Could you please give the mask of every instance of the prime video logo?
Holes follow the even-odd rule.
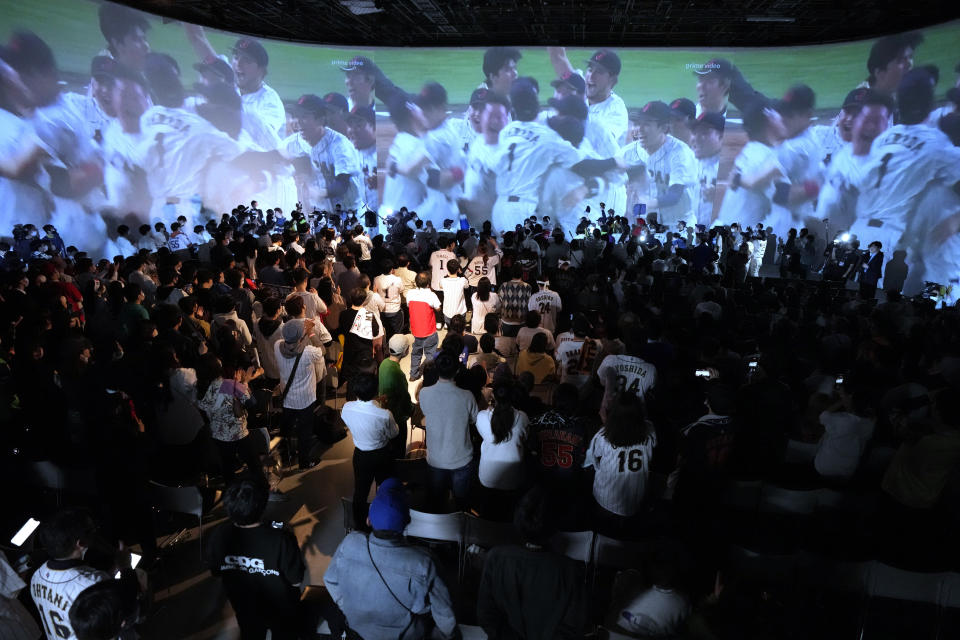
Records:
[[[698,74],[705,75],[710,73],[714,70],[720,69],[720,64],[713,62],[707,63],[685,63],[685,70],[692,70]]]

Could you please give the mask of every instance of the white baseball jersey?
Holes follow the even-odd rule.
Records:
[[[601,120],[588,117],[584,133],[584,140],[581,144],[580,148],[585,157],[591,157],[599,159],[611,158],[617,156],[621,147],[621,143],[614,130],[604,125]],[[600,212],[599,202],[604,202],[608,209],[613,209],[618,214],[624,214],[627,205],[626,176],[621,170],[607,171],[603,176],[604,184],[597,196],[586,200],[583,206],[590,205],[592,211]],[[590,148],[584,148],[588,143]]]
[[[498,197],[495,209],[507,202],[519,202],[530,205],[531,213],[536,208],[543,176],[550,167],[556,164],[566,167],[576,164],[581,158],[581,153],[550,128],[536,122],[512,121],[500,133],[497,154],[493,165],[496,176],[496,188]],[[509,219],[504,226],[493,222],[496,228],[513,227]]]
[[[564,201],[566,197],[584,184],[583,178],[567,168],[557,165],[548,170],[543,180],[537,212],[538,216],[549,216],[554,223],[564,229],[574,230],[585,212],[587,201],[579,200],[569,205]],[[591,206],[593,211],[599,215],[599,208]],[[591,203],[600,198],[592,198]]]
[[[541,326],[552,334],[556,329],[556,320],[558,312],[562,310],[561,298],[557,292],[548,289],[544,289],[531,295],[528,304],[528,309],[539,311],[541,318]]]
[[[469,148],[474,140],[482,136],[474,130],[465,113],[463,118],[447,118],[444,124],[454,133],[459,140],[460,144],[460,149],[464,157],[467,155]]]
[[[642,398],[648,392],[653,388],[657,380],[657,372],[654,365],[636,356],[610,354],[604,358],[597,370],[598,378],[605,388],[601,411],[604,416],[617,394],[628,394]]]
[[[69,611],[76,597],[88,587],[101,581],[110,579],[106,573],[76,563],[81,561],[58,561],[52,560],[45,563],[36,571],[31,580],[30,593],[39,611],[46,636],[50,640],[68,640],[76,637],[69,620]],[[64,568],[50,568],[51,562],[56,567],[63,566]]]
[[[445,249],[438,249],[431,254],[429,261],[429,265],[431,269],[431,289],[437,291],[441,291],[441,280],[448,274],[447,265],[448,261],[452,259],[456,259],[456,255],[452,252]]]
[[[106,205],[123,215],[129,212],[137,213],[146,221],[150,211],[150,199],[146,173],[137,163],[137,149],[143,141],[143,132],[129,133],[125,132],[119,122],[114,119],[104,130],[102,144],[105,162],[104,171],[104,182],[106,190]]]
[[[472,287],[477,287],[481,278],[486,277],[490,280],[491,285],[495,287],[497,283],[497,276],[496,269],[500,262],[500,252],[490,254],[485,258],[478,255],[471,259],[466,268],[464,273]]]
[[[586,453],[584,467],[595,467],[593,495],[597,503],[606,510],[621,516],[630,517],[638,512],[645,496],[653,450],[656,443],[656,435],[652,431],[644,443],[621,448],[613,447],[605,436],[606,428],[602,428],[593,438]]]
[[[882,133],[874,140],[869,161],[863,172],[863,178],[858,186],[857,219],[850,232],[857,235],[862,244],[882,237],[884,255],[890,255],[918,210],[918,205],[931,182],[952,187],[960,178],[960,164],[956,160],[953,146],[945,134],[938,129],[921,124],[917,125],[896,125]]]
[[[374,290],[381,296],[384,301],[384,312],[392,314],[399,312],[401,308],[403,288],[403,282],[397,275],[387,273],[377,276],[374,281]]]
[[[960,197],[952,185],[944,182],[931,182],[927,187],[916,209],[917,215],[904,236],[910,240],[907,262],[909,266],[908,276],[902,292],[907,296],[920,294],[925,280],[953,288],[945,297],[947,304],[954,304],[960,296],[960,234],[953,233],[944,241],[938,226],[947,219],[960,214]],[[960,164],[960,148],[954,147],[943,152],[948,156],[953,156],[954,165]],[[922,258],[922,265],[912,264],[910,258],[918,253]]]
[[[407,132],[400,131],[394,138],[390,148],[386,164],[387,175],[381,207],[389,214],[405,206],[412,211],[417,211],[421,219],[433,220],[432,213],[423,211],[423,205],[430,201],[427,185],[427,167],[435,167],[422,139]],[[430,159],[430,163],[416,175],[408,176],[399,172],[397,168],[414,164],[424,157]]]
[[[187,203],[198,193],[206,202],[216,199],[229,190],[218,184],[211,184],[208,191],[208,173],[214,165],[227,164],[243,151],[240,144],[199,116],[182,109],[155,105],[146,111],[141,118],[142,140],[136,151],[137,161],[146,173],[148,186],[153,202],[151,217],[165,219],[164,206],[168,198],[179,197],[181,204]]]
[[[592,368],[598,352],[598,342],[589,338],[574,338],[562,341],[558,339],[555,354],[560,373],[561,383],[571,383],[578,387],[588,383],[592,372]]]
[[[776,149],[756,141],[749,141],[741,150],[734,162],[730,177],[730,185],[727,189],[715,225],[729,225],[735,222],[752,227],[764,220],[770,213],[772,206],[772,198],[775,192],[774,181],[768,181],[764,184],[749,189],[739,184],[740,177],[765,173],[771,166],[783,172],[776,153]]]
[[[365,149],[361,150],[357,150],[360,157],[360,176],[363,182],[364,208],[374,211],[378,211],[379,203],[377,181],[377,152],[376,143]],[[367,181],[372,177],[372,187]]]
[[[714,216],[720,155],[719,153],[711,157],[697,159],[697,181],[694,186],[693,197],[696,220],[696,224],[701,224],[710,229]]]
[[[852,144],[847,144],[833,155],[825,173],[824,182],[817,199],[816,217],[820,219],[829,219],[831,226],[835,229],[850,229],[856,218],[857,189],[863,179],[864,173],[870,162],[870,154],[854,156]]]
[[[247,133],[254,143],[259,146],[261,150],[268,151],[277,149],[280,147],[282,140],[278,134],[277,130],[264,120],[261,114],[253,111],[244,111],[242,114],[242,130]]]
[[[846,144],[841,137],[836,123],[829,125],[817,125],[809,127],[809,131],[821,153],[820,161],[825,167],[829,167],[832,159]]]
[[[47,222],[52,201],[39,181],[46,177],[40,170],[35,175],[21,179],[8,178],[0,174],[0,201],[3,205],[0,209],[0,229],[9,230],[17,223],[31,223],[39,227]],[[0,157],[7,159],[24,157],[38,147],[42,148],[44,144],[36,134],[32,122],[20,118],[5,109],[0,109]]]
[[[657,210],[659,223],[674,228],[678,221],[686,221],[688,225],[694,223],[694,208],[693,191],[697,181],[696,159],[690,147],[668,134],[664,143],[659,149],[649,155],[646,163],[647,179],[647,197],[663,198],[672,185],[682,185],[683,193],[678,202],[670,206],[659,206]]]
[[[345,193],[338,197],[333,198],[315,199],[312,205],[321,210],[333,211],[336,204],[341,204],[344,210],[359,210],[362,202],[362,186],[359,182],[361,174],[360,159],[356,149],[347,137],[327,127],[321,139],[311,148],[310,157],[314,172],[314,188],[325,189],[332,185],[337,175],[346,174],[350,176],[349,185]]]
[[[597,123],[603,128],[611,132],[619,145],[623,145],[626,141],[626,135],[629,125],[629,118],[625,103],[617,94],[612,93],[603,102],[588,104],[588,119]]]
[[[243,109],[245,113],[249,112],[257,115],[270,127],[274,129],[282,140],[286,135],[286,115],[282,100],[274,89],[264,83],[257,91],[241,95]]]
[[[423,138],[424,143],[430,156],[441,170],[447,170],[455,167],[465,171],[466,167],[466,158],[464,149],[467,145],[463,138],[462,131],[457,123],[463,123],[463,120],[449,117],[435,129],[427,131]],[[460,198],[463,194],[463,183],[457,183],[445,191],[445,195],[454,198]]]
[[[802,133],[785,141],[777,147],[777,156],[784,173],[784,177],[793,185],[798,185],[810,180],[822,182],[823,168],[822,160],[825,153],[817,136],[813,132],[812,127],[808,127]],[[813,215],[815,207],[814,200],[808,200],[788,208],[795,221],[801,221]]]
[[[497,196],[496,185],[496,174],[494,166],[498,153],[499,143],[487,144],[483,136],[478,136],[469,145],[466,160],[466,169],[464,181],[464,197],[473,202],[474,206],[469,215],[471,225],[478,227],[485,220],[490,219],[490,215]]]

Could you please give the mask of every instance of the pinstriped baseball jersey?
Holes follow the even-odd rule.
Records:
[[[606,429],[602,428],[593,438],[586,453],[584,467],[594,466],[595,470],[593,486],[593,495],[597,503],[606,510],[621,516],[631,516],[638,512],[644,498],[653,450],[656,443],[656,436],[648,422],[650,434],[645,443],[624,447],[614,447],[606,437]]]
[[[692,223],[694,209],[693,188],[697,180],[697,161],[690,147],[668,134],[664,143],[659,149],[650,154],[646,164],[647,172],[647,196],[660,199],[665,195],[671,185],[682,185],[683,193],[679,201],[672,206],[659,206],[658,223],[673,227],[680,219]]]
[[[88,587],[98,582],[109,579],[107,574],[82,564],[82,559],[66,561],[51,560],[45,563],[36,571],[31,580],[30,591],[34,602],[39,610],[46,637],[50,640],[69,640],[76,637],[69,621],[69,610],[77,596]]]

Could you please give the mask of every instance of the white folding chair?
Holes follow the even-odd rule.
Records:
[[[556,552],[562,554],[571,559],[583,562],[585,566],[588,566],[592,558],[595,533],[592,531],[581,531],[577,532],[559,532],[552,536],[549,542],[549,547]]]
[[[816,510],[818,502],[818,492],[814,490],[793,490],[771,485],[764,485],[761,491],[759,509],[760,513],[798,515],[810,515]]]
[[[152,504],[156,509],[161,510],[195,516],[198,522],[198,545],[202,559],[202,530],[203,498],[198,488],[194,486],[182,487],[172,487],[149,481]]]
[[[405,536],[427,541],[456,543],[458,547],[457,561],[458,565],[458,581],[461,577],[463,561],[464,537],[464,514],[460,512],[445,514],[433,514],[410,509],[410,522],[404,530]]]
[[[898,600],[931,604],[939,606],[942,595],[941,589],[944,582],[951,574],[945,573],[923,573],[904,570],[889,566],[879,561],[875,561],[870,563],[867,583],[867,594],[871,597],[880,597]]]

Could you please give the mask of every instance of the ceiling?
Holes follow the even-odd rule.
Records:
[[[167,17],[235,32],[288,40],[359,46],[488,46],[498,44],[525,45],[560,44],[570,46],[755,46],[805,44],[859,39],[932,25],[960,17],[960,3],[949,0],[913,0],[907,3],[890,0],[538,0],[527,2],[496,0],[122,0],[124,4]]]

